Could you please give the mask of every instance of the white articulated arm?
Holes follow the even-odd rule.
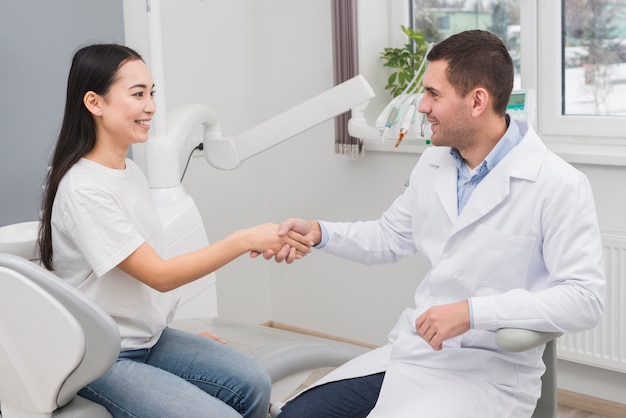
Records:
[[[203,142],[205,159],[215,168],[229,170],[237,168],[243,161],[319,124],[368,101],[375,95],[371,87],[363,76],[359,75],[244,132],[232,137],[223,137],[217,117],[212,108],[203,104],[189,104],[178,108],[170,114],[167,121],[168,132],[151,138],[147,143],[146,154],[146,173],[151,188],[156,189],[179,187],[182,169],[189,154],[198,143],[192,140],[194,130],[203,127]]]
[[[202,126],[204,131],[203,136],[221,136],[219,123],[213,109],[203,104],[188,104],[178,108],[168,116],[168,133],[150,138],[146,147],[147,175],[151,188],[168,188],[180,185],[180,178],[185,161],[193,148],[200,142],[192,143],[193,132]]]
[[[375,96],[373,90],[363,76],[359,75],[347,81],[338,85],[327,91],[278,115],[273,118],[231,138],[224,138],[216,136],[214,131],[205,136],[204,147],[205,156],[208,162],[216,168],[230,170],[239,166],[241,162],[327,120],[346,112],[359,105],[368,101]]]
[[[217,168],[231,170],[247,159],[325,121],[348,111],[375,97],[374,91],[363,76],[358,75],[281,114],[234,137],[223,137],[220,131],[219,123],[210,107],[198,104],[188,105],[178,109],[166,119],[154,118],[153,134],[146,146],[146,176],[152,189],[177,188],[180,184],[181,168],[191,152],[197,144],[190,144],[190,136],[194,129],[199,129],[200,124],[204,125],[203,140],[205,156],[209,164]],[[146,0],[146,8],[150,38],[150,60],[155,84],[159,89],[159,94],[155,97],[160,114],[167,114],[163,68],[161,28],[161,9],[160,0]]]

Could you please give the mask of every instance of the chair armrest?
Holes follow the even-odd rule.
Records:
[[[544,332],[518,328],[501,328],[496,333],[496,344],[503,350],[514,352],[519,352],[526,351],[546,343],[561,336],[562,332]]]

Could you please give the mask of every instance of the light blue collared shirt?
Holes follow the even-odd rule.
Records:
[[[523,137],[517,123],[510,123],[510,118],[507,113],[506,117],[508,128],[504,135],[485,158],[472,175],[464,160],[457,149],[453,148],[449,151],[453,158],[458,169],[457,180],[457,199],[458,213],[460,214],[477,186],[484,178],[513,148],[520,143]]]

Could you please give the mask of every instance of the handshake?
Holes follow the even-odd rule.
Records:
[[[250,257],[255,258],[261,255],[267,260],[274,258],[276,262],[285,262],[289,264],[298,259],[302,258],[311,251],[311,247],[320,243],[321,239],[321,229],[317,221],[309,221],[301,219],[291,218],[278,225],[278,229],[277,234],[278,242],[261,248],[268,248],[264,250],[254,249],[250,251]],[[265,226],[258,226],[254,228],[261,228]],[[270,227],[275,224],[266,224]]]

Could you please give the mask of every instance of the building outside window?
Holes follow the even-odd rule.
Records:
[[[621,116],[626,116],[626,0],[561,0],[561,68],[553,70],[561,72],[562,115]],[[522,49],[520,32],[525,30],[520,21],[521,0],[411,0],[413,27],[422,32],[428,41],[437,42],[452,34],[471,29],[482,29],[497,33],[506,44],[515,63],[516,73],[516,88],[520,88]],[[524,56],[537,60],[537,55],[532,55],[534,50]],[[559,39],[549,38],[552,42]]]

